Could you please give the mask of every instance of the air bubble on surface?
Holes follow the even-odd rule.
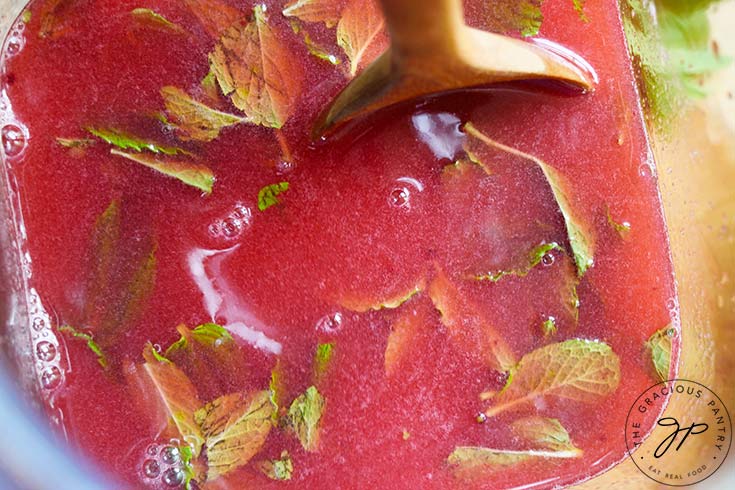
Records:
[[[57,350],[56,346],[52,343],[48,341],[40,341],[36,346],[36,355],[39,360],[48,362],[52,361],[56,358],[57,354]]]
[[[164,484],[165,485],[173,488],[181,486],[184,483],[185,477],[183,470],[180,468],[170,468],[164,472],[161,479]]]
[[[2,142],[2,148],[6,157],[13,158],[22,154],[27,145],[27,140],[26,131],[20,126],[12,123],[4,125],[0,131],[0,138]]]
[[[341,328],[343,323],[343,315],[339,312],[333,314],[327,315],[318,320],[316,326],[316,330],[320,332],[329,333],[334,333],[338,332]]]
[[[391,206],[397,208],[410,208],[410,200],[411,194],[410,190],[406,187],[395,187],[390,193],[388,201]]]
[[[554,264],[555,260],[555,258],[554,254],[550,251],[544,254],[541,259],[541,262],[543,266],[548,267]]]
[[[241,236],[246,228],[252,223],[252,213],[251,209],[241,203],[237,203],[226,216],[218,219],[209,225],[208,230],[210,236],[214,238],[221,238],[229,241],[237,238]]]
[[[162,449],[161,454],[161,460],[165,463],[171,465],[178,463],[180,460],[180,452],[178,448],[173,446],[167,446]]]
[[[147,459],[149,460],[144,461],[142,468],[143,473],[146,477],[151,479],[156,478],[160,475],[160,465],[156,460],[152,459]]]
[[[60,387],[63,381],[63,375],[60,369],[56,366],[49,366],[42,372],[40,378],[42,387],[47,390],[54,390]]]
[[[276,165],[276,171],[278,175],[286,175],[290,173],[294,170],[296,166],[293,162],[286,160],[281,160]]]
[[[9,58],[10,57],[15,56],[21,52],[25,44],[25,38],[21,35],[17,35],[17,33],[13,33],[6,39],[5,52]]]

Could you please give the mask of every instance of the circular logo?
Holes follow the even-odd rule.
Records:
[[[732,428],[730,416],[725,406],[718,396],[707,387],[697,382],[681,379],[675,379],[656,384],[640,395],[631,408],[626,419],[625,436],[628,452],[635,465],[646,475],[659,483],[670,486],[686,486],[698,483],[710,476],[721,466],[728,454],[732,439]]]

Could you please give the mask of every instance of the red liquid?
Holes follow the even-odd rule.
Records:
[[[283,130],[295,164],[287,169],[274,130],[248,125],[225,129],[216,141],[201,145],[181,143],[147,115],[164,107],[158,91],[166,84],[194,91],[208,71],[207,56],[215,43],[181,2],[156,1],[156,11],[191,31],[191,37],[131,28],[129,13],[138,2],[77,2],[68,15],[64,34],[51,39],[37,37],[42,2],[34,2],[23,50],[5,63],[4,83],[15,114],[31,135],[23,154],[6,162],[19,194],[33,270],[31,281],[55,327],[68,324],[100,336],[100,312],[122,302],[114,285],[91,299],[88,276],[95,266],[90,241],[96,221],[114,199],[120,203],[120,245],[110,283],[123,285],[155,242],[157,264],[154,290],[135,321],[116,325],[116,336],[103,346],[113,366],[104,373],[84,343],[59,335],[64,383],[46,394],[70,441],[131,487],[163,488],[160,479],[147,479],[142,470],[147,445],[168,443],[159,437],[161,426],[136,404],[123,374],[126,365],[142,362],[141,353],[147,341],[166,347],[180,337],[174,327],[215,321],[230,328],[241,347],[243,366],[216,379],[188,371],[203,402],[229,393],[266,389],[280,349],[288,401],[312,384],[312,357],[317,343],[335,342],[335,355],[318,387],[327,402],[318,452],[306,453],[296,439],[274,429],[255,460],[276,459],[285,448],[295,461],[292,481],[272,482],[250,463],[220,482],[221,487],[369,488],[467,488],[445,464],[456,446],[524,449],[508,430],[509,423],[526,414],[557,418],[584,453],[580,459],[526,461],[485,480],[485,488],[506,488],[538,482],[541,487],[565,484],[591,477],[626,457],[623,434],[626,412],[639,393],[656,382],[643,345],[652,333],[671,322],[676,299],[659,197],[615,2],[587,2],[588,24],[580,21],[569,2],[547,2],[542,35],[583,55],[596,69],[600,82],[595,92],[579,97],[542,85],[513,86],[449,95],[381,113],[329,141],[311,145],[307,137],[316,115],[347,82],[342,72],[310,55],[279,13],[282,2],[268,2],[271,23],[279,27],[305,76],[299,106]],[[426,293],[417,296],[397,309],[355,314],[340,306],[341,298],[395,298],[438,269],[446,272],[519,357],[550,342],[540,334],[539,323],[550,315],[558,319],[554,343],[573,338],[604,340],[621,359],[621,383],[615,394],[591,405],[551,398],[478,424],[475,415],[488,407],[477,395],[504,382],[461,342],[452,342]],[[553,264],[534,268],[525,278],[510,277],[496,283],[461,280],[466,272],[502,268],[542,241],[568,244],[564,222],[544,177],[534,164],[487,148],[481,156],[495,175],[472,172],[459,185],[447,185],[441,171],[461,153],[460,125],[469,121],[493,139],[539,157],[567,177],[572,201],[590,223],[596,240],[595,264],[579,283],[579,323],[575,326],[558,294],[558,285],[571,263],[569,256],[555,251]],[[56,144],[56,137],[81,138],[89,125],[119,127],[173,146],[184,146],[214,170],[217,180],[211,196],[109,153],[107,145],[97,144],[80,155]],[[391,377],[384,370],[385,345],[395,320],[414,311],[425,319],[406,356]],[[261,187],[283,181],[291,183],[279,205],[259,212],[256,198]],[[253,216],[229,234],[211,227],[243,207]],[[632,224],[626,241],[606,221],[608,207],[614,219]],[[482,28],[481,2],[471,2],[467,21]],[[334,36],[322,24],[308,27],[325,44]],[[247,332],[260,332],[269,338],[258,347],[247,341]],[[432,124],[440,128],[432,137],[420,129]]]

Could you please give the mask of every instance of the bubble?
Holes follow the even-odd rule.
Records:
[[[648,163],[644,163],[639,166],[638,172],[641,177],[647,178],[652,176],[653,172],[650,164]]]
[[[250,225],[252,221],[252,214],[251,209],[242,204],[238,203],[233,208],[228,215],[215,221],[209,225],[208,230],[209,234],[214,238],[223,238],[230,240],[237,238],[242,235],[246,227]]]
[[[39,360],[49,362],[55,359],[57,354],[57,349],[55,345],[50,342],[46,341],[42,341],[37,344],[36,349],[36,354]]]
[[[411,195],[410,190],[406,187],[395,187],[391,192],[388,199],[389,204],[393,207],[398,208],[406,208],[410,207],[410,199]]]
[[[482,424],[484,424],[487,420],[487,415],[484,413],[481,412],[477,414],[476,419],[477,423]]]
[[[152,459],[147,459],[149,460],[144,461],[142,468],[143,474],[148,478],[155,478],[159,476],[160,472],[160,465],[156,460]]]
[[[8,56],[14,56],[21,52],[24,46],[25,42],[23,36],[13,35],[8,37],[6,41],[6,52]]]
[[[276,166],[276,172],[280,175],[284,175],[292,172],[296,167],[295,163],[285,160],[277,163]]]
[[[50,366],[44,370],[41,374],[41,383],[44,388],[48,390],[53,390],[57,388],[61,385],[63,378],[61,370],[56,366]]]
[[[32,324],[32,328],[38,332],[43,331],[46,327],[46,323],[44,319],[40,317],[37,317],[33,319]]]
[[[166,486],[171,487],[177,487],[181,486],[184,482],[185,478],[184,472],[179,468],[171,468],[163,473],[162,477],[162,481]]]
[[[547,267],[553,265],[555,261],[555,257],[553,253],[549,252],[547,252],[542,256],[541,261],[542,265]]]
[[[25,148],[27,143],[25,135],[22,129],[18,126],[14,124],[9,124],[4,126],[0,132],[0,138],[2,141],[2,146],[6,156],[13,157],[20,155]]]
[[[665,333],[669,338],[673,338],[677,336],[677,330],[673,327],[671,327],[667,329]]]
[[[317,330],[322,332],[329,333],[334,333],[338,331],[341,327],[343,322],[343,315],[338,312],[331,315],[327,315],[318,320],[316,327]]]
[[[159,446],[156,444],[150,444],[146,449],[146,453],[151,456],[157,456],[159,451],[158,448]]]
[[[161,460],[168,465],[172,465],[177,464],[180,460],[180,452],[178,448],[173,446],[167,446],[162,449],[161,454]]]

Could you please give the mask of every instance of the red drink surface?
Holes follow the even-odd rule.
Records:
[[[616,2],[587,1],[583,23],[569,2],[546,2],[541,36],[584,56],[600,77],[595,92],[579,96],[546,84],[518,84],[440,96],[379,113],[325,141],[312,144],[308,138],[315,117],[348,80],[343,70],[312,56],[281,14],[282,1],[268,1],[269,20],[304,76],[296,111],[279,133],[292,154],[286,157],[273,129],[244,124],[228,128],[210,143],[182,142],[150,115],[163,108],[160,88],[171,84],[195,94],[209,69],[207,57],[216,43],[183,2],[157,1],[150,7],[190,32],[186,36],[133,25],[130,14],[138,2],[69,2],[60,35],[39,37],[45,2],[33,2],[22,51],[6,60],[3,81],[16,118],[28,129],[27,147],[5,163],[19,198],[33,272],[30,280],[55,328],[68,324],[102,338],[110,367],[103,371],[85,343],[58,333],[65,382],[47,395],[70,441],[131,487],[164,488],[160,479],[146,479],[142,467],[149,444],[165,444],[160,423],[136,397],[124,373],[140,362],[147,341],[165,347],[180,338],[175,326],[217,322],[231,330],[243,359],[235,370],[185,368],[204,403],[236,391],[266,390],[278,358],[284,375],[284,399],[291,400],[313,383],[312,359],[317,344],[334,343],[336,351],[317,387],[326,400],[318,452],[306,452],[296,438],[274,429],[253,461],[218,482],[220,487],[369,488],[508,488],[535,483],[540,487],[563,485],[593,476],[625,457],[624,424],[629,405],[655,380],[644,342],[675,317],[676,297],[658,190]],[[546,396],[479,424],[475,417],[490,405],[477,395],[503,386],[504,377],[448,332],[425,289],[439,272],[447,276],[475,309],[470,316],[485,318],[518,358],[549,343],[578,338],[605,341],[620,358],[621,382],[615,393],[589,404]],[[466,122],[497,141],[542,159],[566,178],[569,199],[590,226],[595,244],[594,264],[578,283],[579,319],[575,322],[560,297],[559,289],[573,264],[564,220],[544,175],[534,163],[485,146],[478,154],[493,175],[474,167],[452,181],[444,168],[462,156]],[[583,455],[572,459],[537,458],[467,482],[458,478],[445,461],[457,446],[475,446],[515,450],[528,449],[508,428],[513,421],[530,414],[559,419]],[[193,153],[213,171],[217,180],[210,195],[112,154],[104,143],[73,151],[58,144],[56,138],[88,138],[86,127],[116,127]],[[91,244],[97,222],[113,200],[119,205],[119,237],[104,287],[93,292],[90,277],[101,261]],[[564,246],[525,277],[508,277],[496,282],[467,280],[467,273],[503,269],[543,241]],[[132,300],[125,286],[149,250],[155,250],[155,282],[149,296],[133,317],[123,311]],[[386,374],[385,351],[393,325],[403,317],[418,318],[420,325],[396,369]],[[287,449],[295,465],[291,481],[270,481],[253,463],[277,457]],[[419,283],[425,290],[397,308],[355,313],[344,306],[350,300],[370,304],[401,296]],[[290,183],[278,205],[258,210],[259,189],[280,182]],[[314,39],[334,48],[334,32],[321,24],[307,25]],[[482,28],[486,13],[479,2],[468,2],[468,23]],[[550,339],[541,334],[541,322],[555,316],[559,332]],[[631,223],[624,239],[608,221]],[[247,18],[252,2],[230,2]],[[113,315],[112,336],[99,323]]]

